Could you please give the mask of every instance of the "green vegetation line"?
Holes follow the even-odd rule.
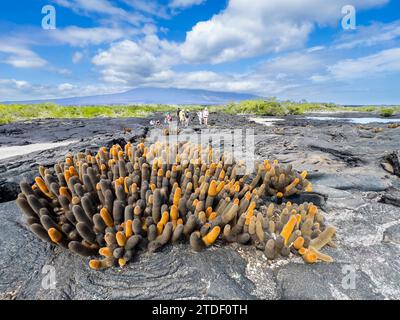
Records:
[[[178,106],[170,105],[138,105],[116,106],[61,106],[54,104],[47,103],[45,104],[34,104],[20,105],[16,104],[8,105],[0,105],[0,124],[4,124],[17,121],[37,119],[62,119],[85,118],[110,117],[116,118],[137,117],[145,117],[155,112],[162,112],[175,111]],[[212,106],[208,108],[212,112],[224,112],[230,114],[247,114],[273,116],[300,115],[309,112],[370,112],[384,117],[388,117],[400,112],[400,106],[387,108],[374,106],[354,107],[346,107],[330,104],[285,101],[281,102],[273,100],[249,100],[238,103],[230,103],[224,106]],[[202,110],[202,106],[191,105],[193,106],[179,106],[192,111]]]

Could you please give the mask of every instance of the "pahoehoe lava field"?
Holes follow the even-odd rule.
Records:
[[[362,126],[343,121],[319,121],[291,116],[270,126],[252,121],[250,117],[217,113],[211,113],[209,129],[211,133],[244,128],[254,129],[256,159],[277,159],[281,164],[290,165],[299,172],[308,171],[307,179],[313,184],[313,193],[300,195],[302,201],[313,202],[325,216],[327,223],[338,229],[335,241],[337,248],[325,247],[323,251],[335,260],[330,263],[305,264],[301,257],[291,253],[287,259],[281,257],[271,261],[257,248],[236,243],[224,244],[218,241],[215,245],[198,252],[193,251],[188,243],[164,246],[160,251],[152,253],[144,251],[123,268],[115,267],[99,271],[90,270],[87,258],[78,256],[63,248],[41,241],[29,231],[15,202],[19,189],[19,182],[24,179],[32,183],[39,166],[52,167],[69,152],[76,153],[88,149],[96,153],[101,145],[109,148],[116,144],[138,143],[145,137],[151,142],[153,128],[149,126],[149,118],[45,120],[21,121],[0,126],[0,147],[28,145],[33,143],[72,142],[64,146],[0,160],[0,222],[2,226],[0,258],[0,299],[181,299],[185,298],[214,299],[400,299],[400,181],[393,166],[387,163],[387,155],[400,150],[400,127],[389,128],[387,124],[377,123]],[[47,290],[42,287],[43,265],[52,265],[56,272],[56,290]],[[344,286],[345,270],[355,270],[355,288]],[[200,132],[199,125],[181,129],[181,136]]]

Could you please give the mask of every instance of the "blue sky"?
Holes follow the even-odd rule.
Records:
[[[245,92],[282,99],[333,102],[345,104],[400,104],[400,0],[168,0],[1,0],[0,5],[0,101],[77,96],[119,92],[139,86],[193,88],[221,91]],[[356,29],[348,30],[342,29],[342,7],[351,4],[356,10]],[[56,30],[42,29],[42,8],[46,5],[53,5],[56,11]]]

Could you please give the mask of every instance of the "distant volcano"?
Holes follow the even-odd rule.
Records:
[[[165,104],[188,105],[223,105],[232,102],[238,102],[244,100],[261,98],[251,94],[224,92],[220,92],[204,90],[192,89],[162,88],[136,88],[122,93],[108,94],[92,96],[41,100],[19,101],[10,101],[4,102],[9,104],[14,103],[25,104],[50,102],[62,105],[117,105],[140,104]]]

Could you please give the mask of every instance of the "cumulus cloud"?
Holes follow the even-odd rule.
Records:
[[[348,4],[348,0],[334,0],[330,1],[322,0],[274,0],[253,2],[249,4],[248,0],[230,0],[226,9],[220,13],[213,16],[210,20],[198,22],[186,35],[186,39],[181,48],[181,54],[188,62],[208,62],[217,63],[261,55],[266,53],[277,52],[292,48],[298,48],[304,45],[309,35],[314,29],[315,25],[337,24],[342,16],[341,11],[342,6]],[[375,6],[385,4],[389,0],[354,0],[353,4],[359,9],[369,8]]]
[[[101,27],[85,28],[74,26],[69,26],[69,27],[57,29],[52,31],[49,35],[52,39],[57,41],[59,43],[68,44],[72,46],[77,46],[81,47],[89,45],[99,45],[106,42],[111,42],[129,36],[139,33],[137,29],[125,29],[117,28]]]
[[[6,55],[5,58],[0,60],[1,62],[5,63],[17,68],[37,68],[45,66],[47,63],[47,61],[38,56],[35,52],[22,46],[17,45],[9,43],[4,43],[4,41],[0,47],[0,53],[4,53]]]
[[[88,15],[92,13],[105,15],[111,17],[115,20],[123,21],[135,25],[139,25],[144,22],[149,22],[150,19],[137,12],[129,12],[119,7],[113,5],[110,1],[106,0],[53,0],[59,5],[68,8],[79,14]]]
[[[324,62],[321,55],[311,53],[317,51],[307,52],[298,51],[300,52],[286,54],[262,63],[259,69],[262,72],[270,74],[277,74],[281,73],[295,75],[303,75],[303,76],[320,69],[324,66]]]
[[[400,71],[400,48],[391,48],[393,49],[383,50],[375,54],[370,55],[355,59],[348,59],[340,61],[328,68],[330,75],[337,80],[349,80],[373,77],[382,74],[398,72]]]
[[[177,44],[165,40],[161,40],[156,34],[148,34],[139,41],[125,40],[111,44],[109,48],[101,51],[92,58],[92,63],[97,66],[105,81],[115,83],[130,84],[135,85],[155,75],[164,71],[168,72],[170,67],[180,63],[179,55],[177,57]]]
[[[336,42],[334,49],[352,49],[358,47],[368,47],[390,42],[395,40],[400,37],[400,20],[398,20],[393,22],[385,24],[383,23],[374,23],[368,26],[360,26],[353,32],[349,34],[342,34]]]
[[[101,72],[105,81],[117,83],[134,83],[149,77],[154,73],[162,71],[162,67],[159,63],[158,59],[149,51],[145,51],[135,42],[128,40],[124,40],[113,45],[108,49],[97,54],[92,60],[95,65],[103,68]]]

